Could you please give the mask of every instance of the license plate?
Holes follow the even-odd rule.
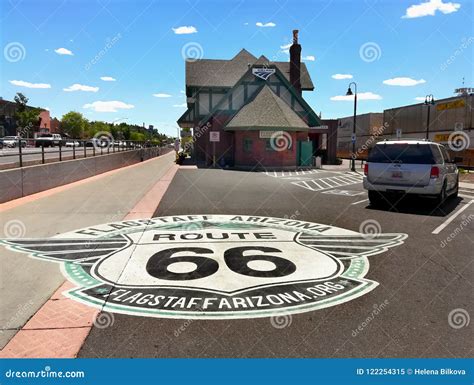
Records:
[[[403,178],[403,173],[400,171],[393,171],[392,174],[392,178]]]

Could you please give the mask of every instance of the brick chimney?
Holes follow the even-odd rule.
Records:
[[[302,91],[301,90],[300,76],[301,58],[301,46],[298,42],[298,30],[293,30],[293,43],[290,47],[290,82],[298,94],[301,95]]]

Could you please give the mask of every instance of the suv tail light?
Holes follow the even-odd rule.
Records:
[[[436,166],[432,166],[431,169],[430,177],[431,179],[438,178],[439,176],[439,171],[440,171],[438,167]]]
[[[364,175],[367,176],[368,174],[368,163],[365,163],[364,168]]]

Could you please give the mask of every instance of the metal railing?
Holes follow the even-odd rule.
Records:
[[[104,141],[92,139],[86,140],[68,140],[64,139],[60,140],[46,140],[41,138],[33,139],[22,138],[13,140],[4,138],[0,140],[0,170],[26,166],[30,165],[41,164],[105,155],[113,153],[137,150],[147,148],[169,148],[166,146],[159,146],[147,141],[132,141],[128,140],[112,141]]]

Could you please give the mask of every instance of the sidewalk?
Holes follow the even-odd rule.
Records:
[[[145,197],[149,204],[158,204],[158,200],[152,203],[146,193],[153,188],[155,192],[157,184],[174,166],[174,153],[169,153],[157,158],[106,173],[48,191],[23,198],[0,205],[2,238],[14,238],[47,237],[96,224],[122,220],[128,215],[139,216],[142,206],[136,205]],[[56,264],[35,259],[7,250],[3,246],[0,251],[2,267],[0,274],[0,283],[2,291],[2,299],[0,303],[0,349],[3,349],[8,342],[53,294],[65,280]]]

